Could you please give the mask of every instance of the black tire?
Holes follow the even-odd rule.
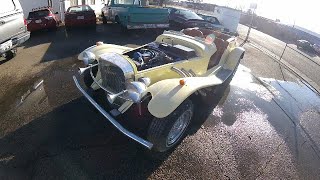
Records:
[[[84,72],[83,76],[83,80],[85,84],[88,89],[91,89],[91,86],[94,81],[93,80],[90,74],[90,70],[88,70]],[[98,67],[96,66],[92,68],[92,72],[94,76],[96,76],[98,69]]]
[[[117,15],[115,18],[115,23],[120,24],[121,24],[120,21],[119,17]]]
[[[126,33],[126,34],[129,33],[129,29],[126,27],[120,24],[120,29],[122,33]],[[129,35],[130,34],[128,34],[128,35]]]
[[[107,24],[107,20],[104,14],[102,14],[102,18],[103,24]]]
[[[174,148],[174,147],[178,145],[185,136],[186,134],[186,130],[187,130],[192,118],[194,110],[193,104],[191,100],[190,99],[186,99],[178,108],[165,118],[154,118],[151,122],[148,130],[147,139],[151,142],[153,143],[153,147],[152,152],[157,153],[162,153]],[[187,113],[188,122],[184,129],[180,131],[183,133],[181,134],[178,133],[177,139],[172,143],[168,144],[168,138],[170,130],[172,129],[174,125],[177,121],[184,113]]]
[[[17,49],[15,48],[13,49],[12,49],[6,52],[5,55],[6,60],[9,60],[15,57],[17,52]]]

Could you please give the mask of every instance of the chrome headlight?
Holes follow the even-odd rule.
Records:
[[[83,55],[83,61],[85,65],[87,65],[94,62],[96,57],[95,58],[95,54],[89,51],[84,51],[82,57]]]
[[[145,83],[139,82],[134,81],[136,82],[131,82],[127,84],[126,88],[127,92],[127,97],[133,101],[133,102],[138,103],[141,101],[141,97],[142,98],[147,87]]]

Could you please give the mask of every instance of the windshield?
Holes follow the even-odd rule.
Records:
[[[181,10],[183,9],[176,11],[176,13],[180,14],[186,18],[189,19],[196,19],[203,20],[200,16],[193,12],[188,10]]]
[[[77,12],[88,11],[92,11],[92,8],[90,6],[84,5],[86,6],[75,6],[68,8],[67,12]]]
[[[40,10],[38,11],[30,12],[28,18],[39,18],[48,16],[50,13],[50,11],[48,10]]]

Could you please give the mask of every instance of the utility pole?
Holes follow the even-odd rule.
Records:
[[[250,34],[251,29],[253,24],[253,20],[256,8],[257,8],[257,4],[255,3],[251,3],[250,6],[251,14],[251,18],[249,27],[246,37],[244,41],[244,43],[247,42],[248,39]]]

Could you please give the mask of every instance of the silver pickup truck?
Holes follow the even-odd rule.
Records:
[[[27,24],[25,19],[24,19],[22,7],[21,6],[19,0],[1,0],[0,17],[0,56],[4,56],[6,59],[10,59],[15,56],[16,51],[16,47],[24,42],[30,38],[30,32],[27,31]]]

